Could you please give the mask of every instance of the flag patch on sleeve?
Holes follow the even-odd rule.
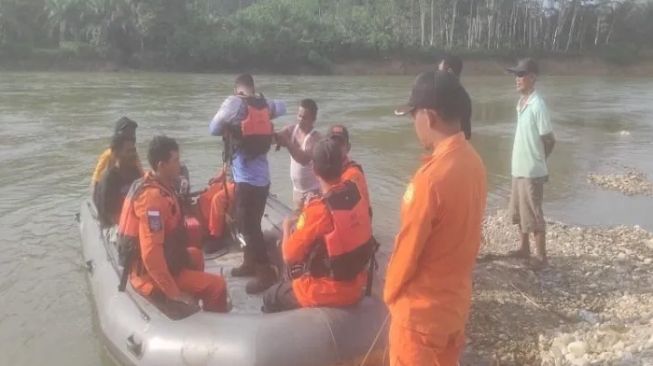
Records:
[[[156,232],[161,231],[163,227],[161,219],[160,211],[154,210],[148,210],[147,212],[149,228],[151,232]]]

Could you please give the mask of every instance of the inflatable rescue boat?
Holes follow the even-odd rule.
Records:
[[[213,313],[194,310],[187,314],[170,313],[160,304],[156,304],[134,291],[128,284],[125,292],[118,291],[122,269],[119,264],[115,241],[110,234],[100,229],[95,208],[91,200],[82,202],[79,218],[83,255],[99,325],[98,329],[110,356],[123,365],[151,366],[181,365],[196,366],[302,366],[359,365],[368,356],[377,357],[385,350],[387,310],[381,300],[367,296],[356,306],[345,308],[308,308],[273,314],[262,314],[260,310],[262,303],[261,296],[250,296],[245,293],[245,279],[230,277],[230,269],[240,263],[243,254],[236,250],[218,258],[206,259],[205,270],[225,276],[233,307],[230,313]],[[279,224],[290,210],[272,195],[268,200],[262,224],[266,237],[279,238]]]

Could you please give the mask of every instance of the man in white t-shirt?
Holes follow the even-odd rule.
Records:
[[[297,208],[301,208],[307,198],[314,194],[319,194],[320,190],[320,186],[313,169],[312,156],[312,151],[313,147],[321,138],[321,134],[314,128],[317,116],[318,108],[316,102],[311,99],[304,99],[300,103],[297,115],[297,123],[287,127],[277,134],[277,143],[287,148],[291,156],[290,163],[290,174],[293,187],[293,201]]]

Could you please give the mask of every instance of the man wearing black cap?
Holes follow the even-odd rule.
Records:
[[[546,161],[552,151],[555,144],[555,140],[548,110],[544,102],[535,90],[535,84],[539,70],[535,60],[529,58],[520,60],[515,67],[507,68],[507,71],[515,75],[516,88],[521,96],[517,106],[517,123],[512,155],[511,171],[512,175],[512,189],[510,203],[510,213],[514,224],[519,225],[521,240],[520,248],[509,253],[512,256],[528,259],[533,269],[540,269],[547,265],[547,260],[545,246],[545,222],[542,207],[544,183],[548,180],[548,170]],[[530,251],[529,238],[530,233],[534,234],[536,246],[536,256],[530,259]]]
[[[106,169],[115,164],[117,160],[113,154],[111,148],[107,148],[99,157],[92,177],[92,186],[94,190],[96,185],[97,185]],[[133,141],[135,144],[136,138],[135,131],[138,126],[136,122],[126,117],[121,117],[115,124],[114,134],[112,138],[112,142],[117,136],[122,136],[121,138]],[[137,166],[142,176],[143,170],[138,155],[136,155],[136,162]]]
[[[456,366],[465,342],[464,332],[471,302],[472,274],[480,244],[482,223],[486,202],[486,172],[483,162],[461,130],[461,124],[469,108],[468,95],[455,76],[447,71],[421,73],[416,80],[407,105],[395,111],[396,115],[409,115],[413,121],[418,140],[425,149],[432,151],[413,177],[404,194],[401,210],[400,230],[396,238],[394,250],[387,269],[384,295],[391,317],[389,340],[391,366],[406,365],[427,365]]]
[[[375,245],[372,236],[371,220],[367,204],[362,198],[355,183],[341,180],[344,158],[340,142],[329,137],[318,142],[313,149],[313,167],[321,187],[322,198],[314,198],[305,204],[296,222],[289,218],[284,221],[282,247],[283,258],[288,270],[289,280],[272,286],[264,296],[263,312],[276,312],[302,307],[330,306],[331,307],[352,305],[360,301],[367,279],[367,270]]]

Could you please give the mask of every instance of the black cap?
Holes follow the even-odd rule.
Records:
[[[539,68],[537,63],[534,59],[530,58],[525,58],[518,61],[517,65],[505,69],[512,74],[522,73],[526,73],[539,74]]]
[[[460,83],[458,78],[451,73],[444,71],[430,71],[419,74],[415,81],[407,104],[396,109],[394,115],[405,115],[417,109],[430,109],[435,110],[442,114],[444,118],[452,119],[455,118],[463,119],[470,114],[471,104],[467,93]]]
[[[343,125],[338,124],[330,127],[328,133],[327,132],[327,137],[340,139],[346,144],[350,143],[349,142],[349,134],[347,128]]]
[[[135,139],[135,131],[138,126],[136,122],[126,117],[121,117],[115,124],[114,135],[122,135],[130,137]]]
[[[329,137],[319,140],[313,148],[313,166],[316,174],[321,178],[327,181],[337,180],[341,176],[343,168],[343,161],[344,159],[341,144],[335,139]]]

